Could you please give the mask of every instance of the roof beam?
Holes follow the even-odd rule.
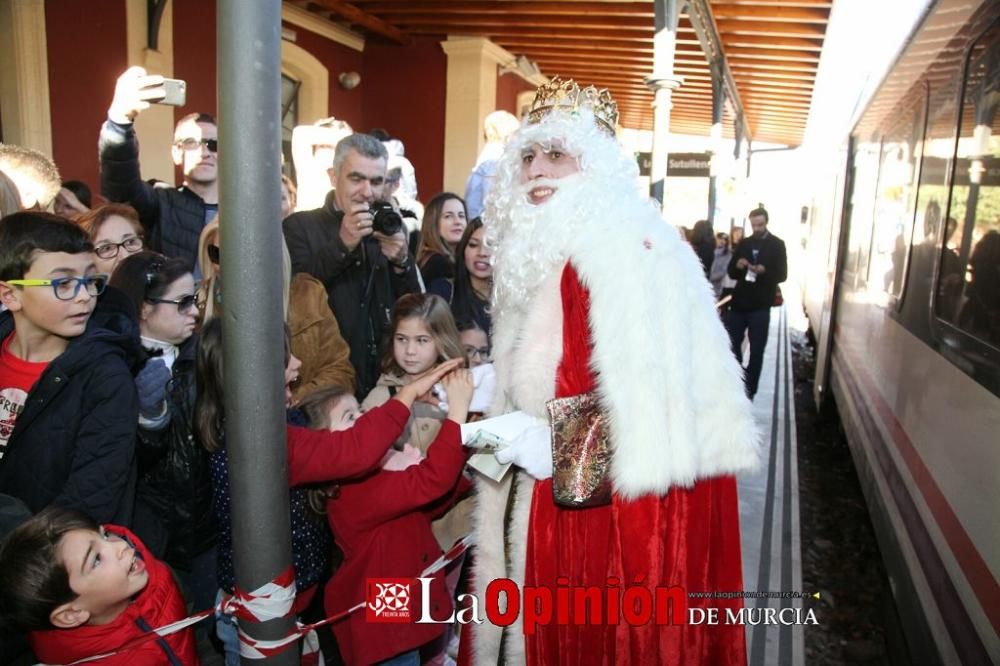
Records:
[[[411,27],[406,31],[412,35],[464,35],[489,37],[499,44],[505,36],[520,37],[527,36],[549,40],[558,40],[567,38],[566,28],[505,25],[485,27],[474,24],[447,24],[438,18],[433,25]],[[652,49],[653,35],[651,29],[648,35],[628,35],[619,30],[611,29],[589,28],[574,32],[570,37],[583,40],[595,40],[616,42],[626,46],[634,43],[635,47]]]
[[[747,47],[755,47],[760,46],[769,49],[785,49],[805,51],[814,51],[818,54],[822,49],[822,39],[753,34],[737,33],[721,33],[726,35],[727,50],[732,46]]]
[[[825,26],[829,18],[829,10],[822,8],[810,8],[798,6],[769,6],[760,4],[746,5],[748,4],[738,5],[714,2],[712,6],[713,14],[717,20],[728,19],[737,19],[743,21],[765,20],[772,21],[784,21],[800,23],[812,23],[821,24]]]
[[[453,15],[449,13],[420,13],[418,14],[384,14],[386,20],[400,26],[428,26],[437,33],[444,32],[455,26],[482,31],[498,28],[515,31],[524,26],[558,28],[562,30],[581,30],[593,28],[615,30],[620,32],[639,32],[647,35],[651,41],[654,30],[652,19],[640,17],[621,17],[613,18],[591,15],[513,15],[509,14],[477,16],[465,15]]]
[[[818,26],[809,24],[797,23],[786,23],[774,21],[719,20],[717,23],[719,32],[723,34],[746,34],[771,36],[778,35],[789,37],[797,37],[822,40],[825,34],[825,25]]]
[[[633,16],[644,16],[652,19],[654,15],[652,5],[647,2],[582,2],[511,1],[507,2],[481,1],[443,1],[403,2],[397,1],[380,1],[367,3],[365,7],[369,12],[380,13],[411,13],[434,12],[458,14],[473,14],[480,16],[495,14],[570,15],[574,16],[587,15],[598,15],[610,17]]]
[[[312,3],[334,13],[350,22],[400,45],[409,45],[410,39],[399,28],[381,19],[370,14],[347,2],[340,0],[311,0]]]

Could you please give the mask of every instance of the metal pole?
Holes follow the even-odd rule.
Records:
[[[710,67],[712,78],[712,124],[710,136],[710,142],[711,166],[708,199],[708,221],[714,227],[714,222],[717,203],[718,161],[718,156],[722,138],[722,127],[725,96],[722,74],[714,63]]]
[[[665,197],[664,187],[667,168],[668,155],[667,142],[669,132],[672,90],[680,86],[683,79],[674,74],[673,66],[676,46],[676,38],[680,9],[677,0],[654,0],[655,10],[654,61],[653,73],[645,79],[645,83],[654,93],[654,125],[652,163],[650,175],[651,181],[651,196],[658,200],[662,207]]]
[[[241,589],[252,590],[276,578],[291,565],[284,401],[283,313],[281,292],[280,181],[280,0],[218,0],[217,22],[220,167],[220,204],[222,259],[225,272],[224,346],[226,427],[236,580]],[[241,621],[241,629],[256,639],[273,640],[292,632],[295,618],[287,617],[260,623]],[[294,646],[262,662],[270,664],[298,664],[298,649]]]

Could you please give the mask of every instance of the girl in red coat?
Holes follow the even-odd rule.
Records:
[[[349,664],[373,664],[391,660],[393,664],[420,664],[420,647],[440,648],[427,645],[441,637],[447,624],[413,624],[425,602],[435,619],[447,619],[453,611],[453,603],[441,570],[432,576],[429,601],[422,602],[419,584],[414,579],[443,553],[431,529],[431,521],[449,509],[457,498],[467,491],[471,485],[461,476],[466,457],[461,443],[460,424],[465,422],[474,388],[469,370],[456,370],[442,379],[449,406],[447,416],[425,459],[402,470],[381,469],[357,480],[343,483],[327,502],[327,516],[338,546],[344,551],[344,561],[325,589],[325,605],[328,615],[339,613],[366,599],[367,578],[401,578],[410,580],[411,623],[383,624],[366,620],[366,611],[357,611],[333,626],[344,661]],[[340,400],[329,400],[325,407],[316,404],[306,410],[314,427],[338,427]]]

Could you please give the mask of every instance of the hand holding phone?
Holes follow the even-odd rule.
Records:
[[[109,120],[122,124],[131,123],[140,112],[148,108],[152,102],[180,106],[185,103],[186,93],[186,85],[184,81],[173,79],[165,79],[162,75],[148,74],[144,68],[136,66],[128,69],[117,79],[114,97],[108,111]]]

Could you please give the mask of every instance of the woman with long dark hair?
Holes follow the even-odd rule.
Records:
[[[441,278],[428,285],[428,292],[441,296],[449,303],[455,320],[460,327],[468,323],[475,323],[480,329],[488,334],[491,328],[491,318],[489,310],[493,281],[492,250],[485,243],[485,232],[481,218],[475,218],[467,226],[456,248],[457,260],[454,279]]]
[[[420,246],[417,261],[425,286],[440,278],[452,278],[460,256],[456,252],[457,246],[467,226],[467,217],[464,199],[453,193],[445,192],[435,196],[426,206],[422,222]]]

